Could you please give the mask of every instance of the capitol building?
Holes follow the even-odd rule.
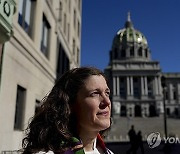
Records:
[[[133,124],[137,130],[141,130],[144,140],[146,140],[149,133],[154,132],[159,132],[163,135],[168,134],[180,136],[180,133],[178,129],[180,127],[179,123],[180,113],[180,73],[163,73],[161,69],[160,65],[158,61],[154,61],[151,56],[151,51],[146,38],[139,30],[135,29],[133,24],[131,20],[130,13],[128,13],[127,21],[125,23],[124,28],[121,28],[116,34],[113,39],[112,48],[111,46],[110,53],[109,64],[104,70],[107,77],[110,83],[110,87],[112,92],[111,98],[112,104],[112,121],[113,121],[110,133],[109,132],[110,137],[106,140],[111,141],[128,141],[129,139],[127,134],[129,129]]]
[[[158,116],[164,112],[163,104],[164,94],[165,98],[166,109],[167,115],[173,117],[180,117],[180,73],[162,73],[159,62],[152,60],[151,56],[150,47],[148,46],[148,42],[145,36],[139,31],[135,29],[131,20],[129,12],[124,28],[120,29],[115,36],[113,40],[112,47],[110,51],[110,56],[109,65],[106,67],[105,72],[110,80],[112,92],[112,106],[113,116],[117,116],[140,117],[153,117]],[[163,88],[165,89],[165,93],[163,93]],[[163,81],[164,87],[161,86]]]

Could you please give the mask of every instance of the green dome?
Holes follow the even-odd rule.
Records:
[[[125,27],[117,32],[113,40],[112,47],[110,53],[110,59],[113,60],[125,60],[142,61],[149,61],[151,58],[150,49],[149,49],[147,41],[144,35],[139,31],[134,28],[132,23],[130,19],[130,13],[128,13],[128,18],[126,22],[125,23]]]
[[[119,44],[119,43],[121,44],[125,44],[129,43],[132,44],[136,43],[140,45],[147,46],[148,44],[146,39],[144,35],[139,31],[134,28],[130,18],[130,12],[128,15],[128,19],[125,24],[125,28],[119,30],[116,35],[114,39],[113,46],[115,45],[115,46]]]
[[[128,27],[123,29],[122,29],[117,32],[117,36],[119,39],[120,43],[124,43],[127,42],[132,43],[130,42],[135,43],[147,45],[147,41],[144,35],[140,32],[132,27]]]

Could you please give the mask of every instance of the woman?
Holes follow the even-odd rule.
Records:
[[[106,148],[102,138],[104,131],[110,127],[110,119],[111,103],[109,98],[110,92],[104,74],[99,70],[95,68],[89,67],[82,67],[73,69],[65,73],[56,83],[47,97],[43,100],[43,104],[40,110],[33,118],[28,127],[26,131],[26,136],[23,140],[23,144],[24,154],[29,153],[49,153],[74,154],[111,154],[112,152]]]

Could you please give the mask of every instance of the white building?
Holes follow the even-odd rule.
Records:
[[[0,151],[8,151],[20,149],[23,136],[23,131],[27,126],[29,118],[34,115],[35,111],[39,104],[41,99],[47,94],[52,87],[57,77],[69,69],[80,66],[81,34],[82,1],[80,0],[16,0],[17,8],[13,21],[13,27],[14,33],[9,42],[3,44],[2,53],[1,79],[0,92]]]
[[[166,111],[167,117],[176,118],[180,118],[180,73],[175,72],[173,73],[164,73],[162,74],[165,80],[164,82],[163,80],[164,84],[164,99],[166,106]]]
[[[139,31],[135,29],[129,15],[124,28],[120,29],[115,36],[113,42],[112,47],[110,53],[110,62],[105,71],[111,82],[112,96],[112,105],[113,115],[125,117],[151,117],[158,116],[164,112],[163,103],[163,98],[162,76],[166,79],[165,83],[167,96],[166,99],[166,107],[167,115],[170,116],[180,117],[180,73],[165,73],[161,72],[161,69],[158,61],[154,61],[151,57],[151,53],[145,36]]]

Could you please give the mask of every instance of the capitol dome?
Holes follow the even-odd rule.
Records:
[[[128,13],[128,17],[126,22],[124,28],[119,30],[116,34],[113,40],[112,47],[112,58],[115,59],[125,59],[141,60],[146,60],[146,61],[150,59],[150,52],[148,46],[147,40],[145,36],[139,31],[135,29],[132,22],[130,18],[130,13]]]

